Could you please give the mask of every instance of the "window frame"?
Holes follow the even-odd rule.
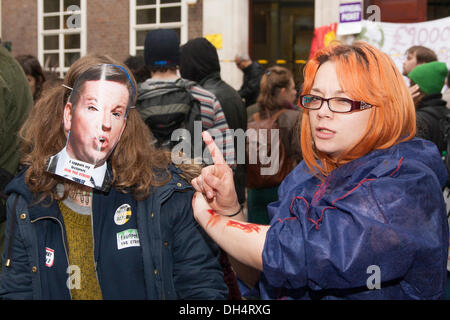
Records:
[[[53,71],[57,72],[60,78],[64,78],[65,73],[69,70],[70,66],[65,66],[65,53],[80,53],[80,57],[86,55],[87,49],[87,0],[80,0],[80,11],[65,11],[64,6],[64,0],[60,0],[60,12],[44,13],[44,0],[38,0],[38,49],[38,59],[45,70],[46,71],[50,71],[45,66],[44,54],[59,54],[59,66]],[[80,14],[80,20],[81,24],[80,28],[68,29],[64,29],[64,23],[66,23],[63,17],[69,14]],[[64,36],[70,34],[80,34],[80,47],[75,49],[65,49]],[[44,17],[59,16],[59,29],[49,30],[44,30]],[[45,36],[54,36],[58,35],[58,49],[44,50],[44,40]]]
[[[130,14],[130,42],[129,53],[131,56],[135,56],[138,50],[144,50],[144,46],[137,46],[137,32],[140,31],[151,30],[161,28],[180,28],[180,43],[184,43],[187,42],[188,36],[188,0],[182,0],[178,3],[161,4],[159,0],[155,0],[155,4],[151,5],[145,5],[137,6],[137,0],[129,0]],[[173,22],[161,23],[161,8],[169,8],[172,7],[181,7],[181,22]],[[156,23],[141,24],[137,24],[137,9],[156,9]]]

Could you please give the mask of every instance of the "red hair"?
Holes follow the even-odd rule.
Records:
[[[372,113],[369,120],[369,125],[359,141],[339,155],[339,158],[333,158],[326,154],[315,149],[312,138],[309,115],[309,111],[305,109],[302,122],[301,135],[301,146],[303,157],[310,170],[322,179],[336,168],[355,159],[359,158],[376,149],[386,149],[398,143],[412,139],[415,135],[416,129],[416,124],[414,103],[404,80],[401,74],[389,56],[365,42],[356,42],[351,45],[346,45],[336,42],[314,54],[314,58],[307,63],[304,70],[304,81],[302,94],[309,94],[314,82],[315,76],[320,66],[327,61],[335,62],[339,84],[342,90],[353,100],[366,102],[376,107],[372,108]]]

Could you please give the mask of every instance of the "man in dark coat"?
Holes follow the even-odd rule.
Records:
[[[181,47],[180,70],[182,77],[196,82],[201,86],[215,95],[219,101],[221,105],[227,121],[229,128],[234,130],[241,129],[245,132],[247,125],[247,113],[239,94],[229,85],[221,79],[220,72],[220,64],[216,48],[205,38],[197,38],[189,41]],[[239,201],[242,205],[245,201],[245,164],[238,164],[235,169],[234,179]],[[239,158],[238,150],[235,154],[238,160]],[[235,140],[235,147],[237,145]]]
[[[259,94],[260,88],[260,81],[262,76],[264,72],[264,68],[256,62],[251,60],[247,55],[236,55],[235,60],[237,67],[243,71],[244,75],[243,83],[241,87],[238,92],[241,98],[245,100],[245,106],[247,107],[256,103],[257,98]]]

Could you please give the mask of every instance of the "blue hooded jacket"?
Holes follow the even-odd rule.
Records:
[[[384,150],[377,150],[336,169],[322,182],[312,175],[304,162],[300,163],[286,178],[279,189],[279,201],[268,206],[272,224],[268,230],[263,253],[263,267],[264,275],[260,283],[261,296],[266,299],[436,299],[443,298],[445,290],[449,237],[448,225],[442,189],[447,179],[447,172],[436,146],[428,141],[416,138]]]
[[[225,299],[228,292],[217,256],[218,248],[201,230],[193,218],[191,201],[194,189],[180,177],[178,168],[171,167],[171,181],[160,187],[154,187],[148,197],[142,201],[136,201],[130,193],[124,194],[113,188],[107,194],[94,190],[92,210],[95,267],[103,299]],[[15,178],[7,187],[6,191],[10,195],[7,205],[7,218],[6,247],[12,239],[11,266],[3,268],[0,280],[0,298],[9,299],[71,299],[71,293],[68,288],[69,278],[74,275],[68,268],[68,248],[66,239],[64,222],[56,200],[49,206],[45,207],[45,202],[33,206],[34,199],[24,182],[24,172]],[[119,247],[119,234],[130,231],[137,232],[139,239],[139,246],[131,246],[124,249]],[[131,205],[131,216],[123,225],[115,223],[115,211],[124,204]],[[17,195],[16,220],[13,238],[9,227],[13,202]],[[52,253],[49,260],[45,259],[49,248]],[[5,263],[7,250],[6,248],[2,260]]]

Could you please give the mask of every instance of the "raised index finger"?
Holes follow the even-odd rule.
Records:
[[[210,134],[206,131],[205,130],[202,134],[203,141],[204,141],[211,155],[214,164],[226,164],[226,163],[221,152],[215,143]]]

